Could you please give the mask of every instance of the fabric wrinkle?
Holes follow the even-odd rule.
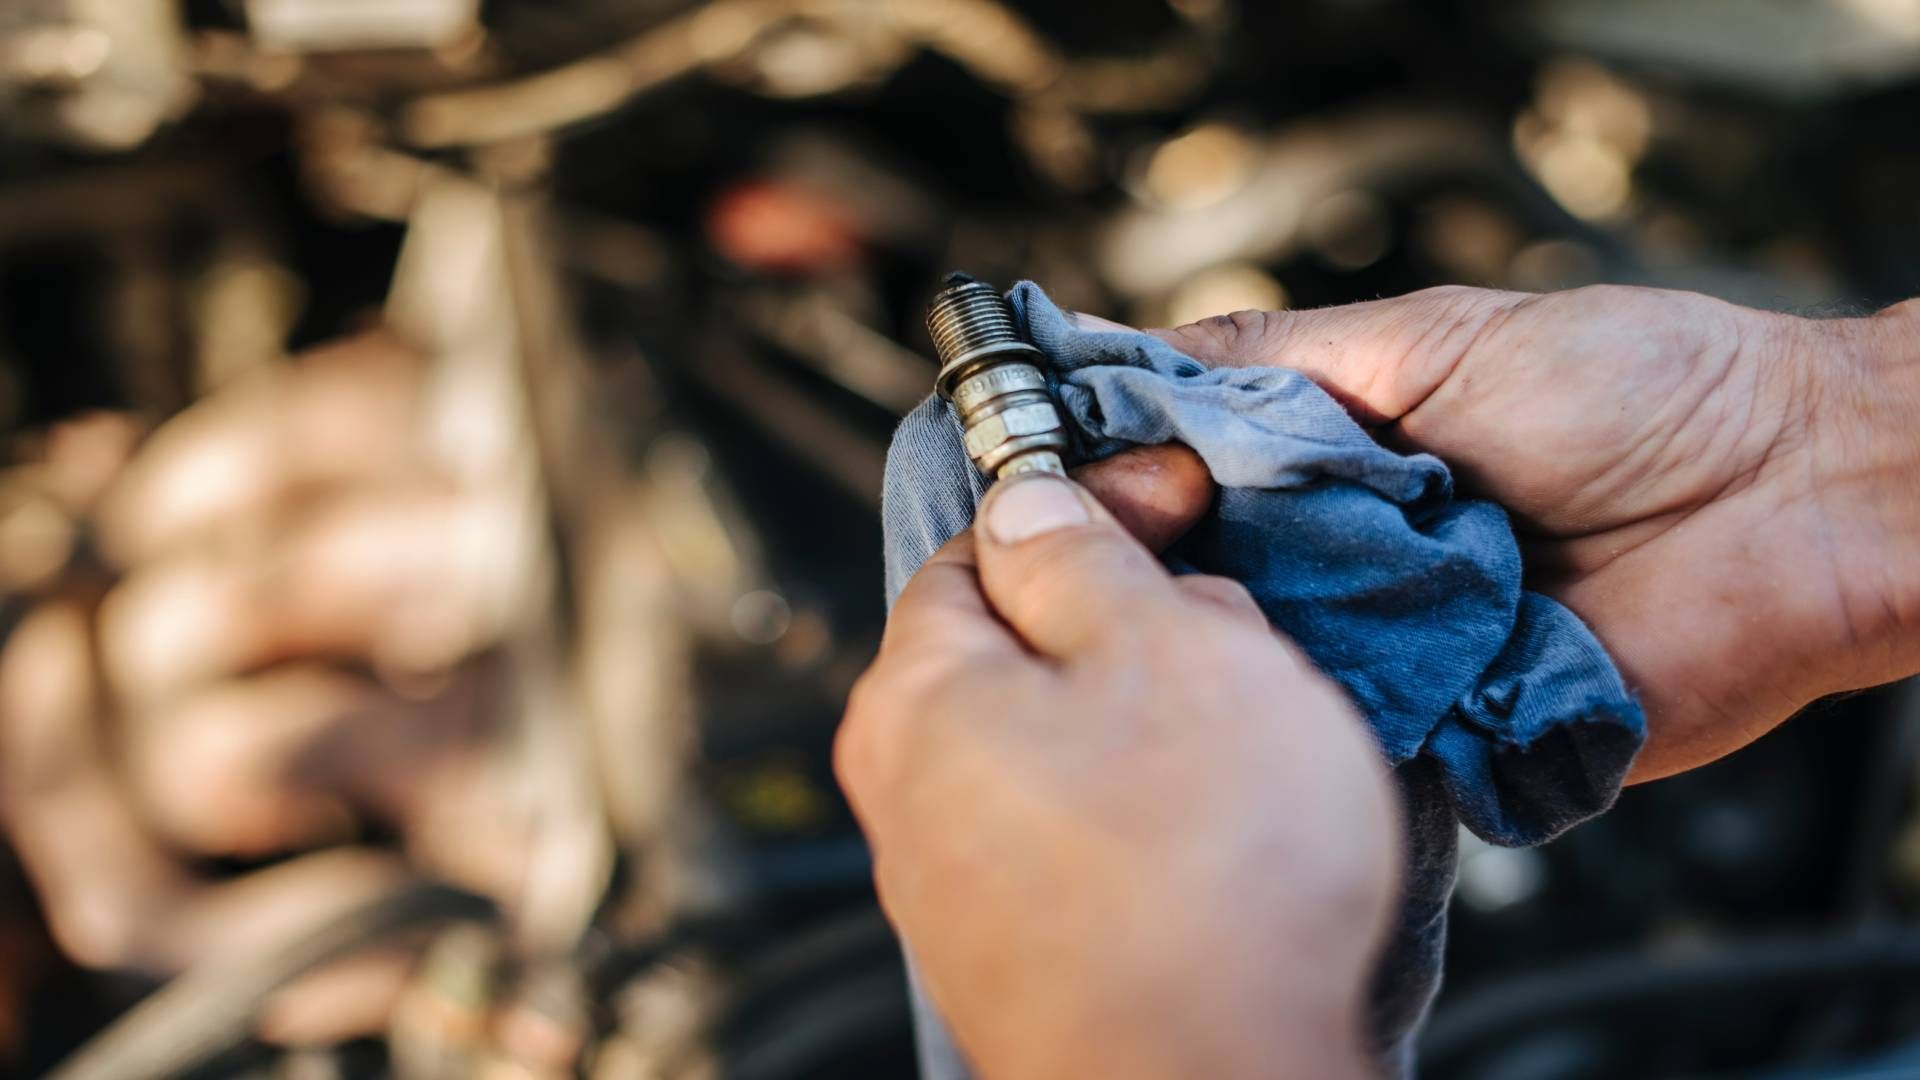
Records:
[[[1081,330],[1030,281],[1009,294],[1027,335],[1052,364],[1049,375],[1085,461],[1140,445],[1179,441],[1197,452],[1221,489],[1212,511],[1162,557],[1173,572],[1219,574],[1244,583],[1265,615],[1349,694],[1394,770],[1406,810],[1408,874],[1399,919],[1390,934],[1369,1002],[1377,1048],[1388,1068],[1410,1069],[1412,1041],[1439,985],[1447,900],[1453,885],[1458,827],[1505,846],[1539,844],[1610,807],[1646,732],[1642,713],[1604,649],[1580,620],[1557,602],[1522,589],[1519,548],[1504,510],[1493,503],[1455,498],[1450,472],[1437,458],[1382,448],[1336,401],[1303,373],[1280,367],[1207,367],[1157,337],[1139,332]],[[986,486],[966,455],[957,424],[945,403],[930,397],[902,421],[889,452],[882,503],[888,604],[931,552],[968,527]],[[954,1079],[968,1075],[955,1047],[919,1001],[923,1076]]]

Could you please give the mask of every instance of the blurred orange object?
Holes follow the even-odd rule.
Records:
[[[725,258],[741,267],[767,273],[813,274],[842,269],[859,263],[865,240],[851,210],[832,197],[791,185],[762,180],[741,182],[723,191],[710,206],[705,223],[710,241]]]

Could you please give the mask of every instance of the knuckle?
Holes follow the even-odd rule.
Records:
[[[832,768],[836,781],[851,803],[861,804],[871,772],[870,757],[863,742],[857,739],[844,722],[833,740],[831,759]]]
[[[1421,289],[1403,298],[1416,321],[1450,324],[1473,321],[1474,316],[1499,310],[1524,298],[1522,294],[1465,285],[1451,284]]]
[[[863,716],[872,711],[874,699],[884,694],[884,679],[890,663],[883,659],[871,665],[855,679],[848,692],[846,711],[849,717]]]
[[[933,654],[877,662],[857,679],[848,692],[846,706],[833,743],[833,769],[842,786],[852,794],[871,790],[892,775],[907,750],[908,728],[924,734],[935,724],[945,704],[966,684],[966,665],[944,655]]]
[[[1183,593],[1210,613],[1226,616],[1239,625],[1267,627],[1266,618],[1250,591],[1237,580],[1210,575],[1178,578]]]
[[[1568,291],[1567,296],[1597,311],[1614,311],[1651,303],[1663,306],[1688,294],[1620,284],[1601,283],[1582,286]]]
[[[1270,320],[1276,316],[1272,313],[1255,309],[1242,309],[1227,314],[1223,317],[1231,328],[1235,340],[1243,343],[1247,341],[1260,339],[1267,333]]]
[[[1253,310],[1242,310],[1209,317],[1176,329],[1198,358],[1215,362],[1236,365],[1255,361],[1272,352],[1286,324],[1287,313]]]
[[[1251,609],[1256,608],[1255,598],[1249,589],[1242,583],[1237,580],[1218,578],[1218,587],[1225,591],[1225,595]]]
[[[1249,605],[1253,605],[1253,597],[1249,590],[1239,581],[1218,575],[1192,575],[1181,580],[1186,583],[1186,587],[1210,599]]]
[[[884,669],[877,664],[858,678],[849,691],[846,708],[833,741],[833,768],[842,788],[850,793],[865,789],[874,776],[886,738],[887,717],[897,714],[897,691]]]
[[[1407,295],[1408,300],[1437,305],[1450,306],[1455,305],[1491,295],[1491,290],[1460,284],[1444,284],[1421,289]]]
[[[861,683],[856,683],[841,721],[835,732],[832,748],[832,765],[835,776],[843,790],[851,793],[861,787],[867,775],[869,761],[866,744],[870,738],[870,711],[858,700],[861,690]]]
[[[1891,322],[1907,322],[1920,323],[1920,298],[1913,298],[1896,303],[1883,309],[1875,317]]]

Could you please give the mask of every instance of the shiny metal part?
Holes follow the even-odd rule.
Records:
[[[979,469],[988,476],[1001,479],[1027,472],[1041,471],[1064,475],[1063,455],[1069,445],[1068,433],[1039,365],[1041,352],[1021,337],[1010,304],[993,287],[963,274],[953,274],[928,308],[926,323],[942,365],[935,381],[938,392],[953,405],[961,420],[967,451]]]
[[[248,32],[256,43],[268,49],[292,52],[319,52],[370,49],[432,48],[450,45],[480,32],[480,0],[245,0]]]

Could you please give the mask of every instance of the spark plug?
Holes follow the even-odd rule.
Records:
[[[1020,336],[1011,305],[996,289],[963,273],[950,274],[928,308],[926,323],[942,365],[935,379],[937,392],[954,407],[963,428],[966,450],[981,472],[996,480],[1035,471],[1065,475],[1063,456],[1069,445],[1067,430],[1039,365],[1043,354]]]

